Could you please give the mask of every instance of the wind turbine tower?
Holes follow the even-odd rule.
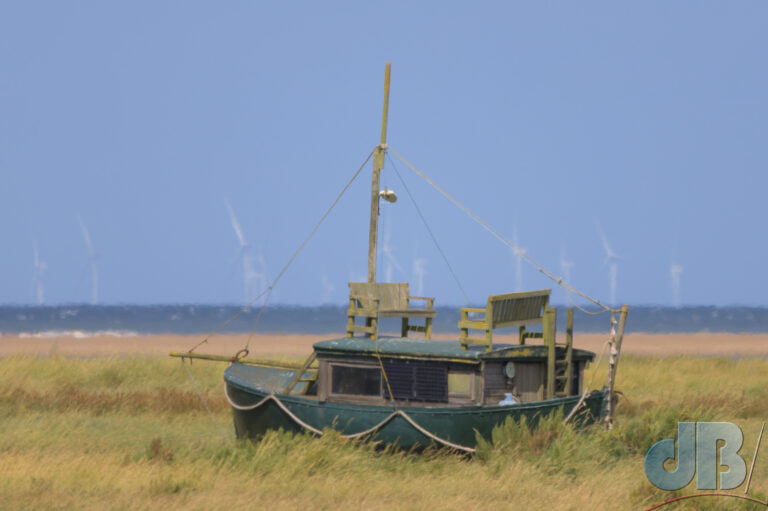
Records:
[[[523,259],[527,253],[527,249],[521,248],[518,242],[517,230],[517,226],[515,223],[513,233],[513,245],[512,250],[515,261],[515,276],[516,280],[515,285],[515,290],[519,292],[523,290],[523,284],[522,265]]]
[[[332,303],[333,295],[335,287],[324,269],[321,276],[321,284],[323,288],[322,304]]]
[[[243,275],[243,287],[244,301],[248,302],[253,299],[256,294],[262,291],[266,288],[266,283],[265,260],[261,251],[256,255],[255,260],[259,267],[259,271],[254,269],[254,258],[252,254],[253,247],[245,238],[243,232],[232,207],[229,202],[225,200],[225,204],[229,214],[232,227],[238,239],[239,249],[238,257],[242,265]]]
[[[681,275],[683,271],[683,266],[678,264],[670,264],[670,275],[672,288],[673,302],[673,306],[677,308],[681,306],[680,294],[681,288]]]
[[[393,269],[397,269],[403,275],[405,272],[394,255],[393,247],[390,242],[390,227],[388,222],[386,225],[384,236],[384,242],[382,246],[382,252],[386,259],[385,274],[385,282],[393,282]]]
[[[79,222],[88,254],[88,265],[90,266],[91,274],[91,303],[95,305],[99,303],[99,276],[97,263],[98,255],[95,251],[92,242],[90,234],[81,217],[78,217]]]
[[[412,271],[413,273],[416,286],[415,292],[415,296],[424,296],[424,277],[426,274],[426,268],[428,260],[424,258],[415,258],[413,262],[413,267]]]
[[[47,263],[40,260],[38,250],[37,244],[35,243],[33,255],[34,273],[34,278],[33,283],[35,298],[38,305],[44,305],[44,293],[43,274],[47,268]]]
[[[570,284],[571,280],[571,271],[575,264],[573,261],[568,260],[564,248],[561,252],[560,263],[560,268],[562,277],[565,282]]]
[[[609,270],[610,294],[610,301],[611,305],[616,305],[616,290],[617,286],[618,264],[619,257],[612,249],[605,235],[601,229],[600,233],[605,254],[604,266],[608,266]]]

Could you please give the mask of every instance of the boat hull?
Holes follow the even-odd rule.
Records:
[[[476,433],[489,440],[494,427],[505,422],[509,416],[518,421],[524,417],[530,423],[561,409],[566,416],[580,400],[580,395],[515,405],[499,406],[477,405],[456,407],[436,406],[420,406],[395,407],[388,405],[368,405],[321,401],[313,397],[280,394],[225,377],[227,396],[233,409],[235,429],[238,438],[258,439],[268,431],[281,429],[285,431],[321,434],[323,429],[330,427],[351,438],[369,436],[375,440],[408,448],[436,443],[471,452],[476,445]],[[593,391],[585,399],[578,412],[579,423],[593,422],[600,417],[607,391]]]

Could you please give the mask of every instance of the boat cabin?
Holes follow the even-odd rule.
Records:
[[[572,349],[572,368],[569,384],[560,378],[552,396],[547,396],[548,347],[541,345],[521,345],[497,344],[491,352],[476,348],[462,349],[459,342],[418,340],[403,338],[389,338],[376,341],[347,338],[316,343],[314,347],[318,363],[317,385],[309,392],[316,393],[319,400],[324,401],[377,404],[382,405],[393,399],[400,406],[495,405],[504,400],[506,394],[512,394],[514,400],[521,403],[545,400],[549,397],[577,395],[582,391],[583,370],[586,363],[594,358],[593,352]],[[566,348],[557,346],[556,353],[564,361]]]
[[[568,308],[565,343],[557,343],[555,328],[557,310],[549,305],[550,290],[545,290],[489,296],[485,308],[461,308],[458,326],[462,333],[457,341],[431,341],[434,298],[410,297],[406,283],[350,283],[350,301],[346,338],[317,342],[311,356],[283,392],[316,396],[321,401],[367,404],[385,404],[391,400],[401,406],[451,406],[513,404],[579,395],[582,391],[585,364],[594,359],[594,352],[573,349],[573,310]],[[379,317],[402,317],[402,337],[378,338],[378,321]],[[516,327],[518,344],[493,344],[494,329]],[[424,332],[425,339],[407,338],[408,331]],[[427,307],[411,308],[409,300],[424,300]],[[424,318],[425,326],[411,325],[412,318]],[[528,331],[531,325],[541,325],[541,331]],[[541,339],[543,344],[530,344],[530,339]],[[364,318],[365,325],[356,325],[357,318]],[[482,337],[473,337],[473,330],[482,332]],[[358,331],[363,337],[354,337]]]

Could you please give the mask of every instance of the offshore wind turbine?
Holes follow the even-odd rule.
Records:
[[[245,303],[249,301],[259,292],[263,291],[266,282],[265,261],[262,253],[258,252],[254,258],[252,253],[253,245],[246,240],[239,222],[231,205],[228,200],[224,201],[229,214],[231,224],[238,240],[239,247],[238,258],[242,264],[243,278],[243,294]],[[254,267],[254,259],[259,268],[258,272]]]
[[[47,263],[40,260],[39,256],[37,242],[34,246],[33,257],[34,271],[33,288],[36,301],[38,305],[44,305],[44,293],[43,274],[47,268]]]
[[[516,221],[513,227],[513,243],[512,252],[515,259],[515,278],[516,276],[515,290],[519,292],[523,290],[522,262],[528,250],[520,247],[518,241]]]
[[[95,305],[99,303],[99,275],[97,263],[98,255],[94,249],[90,234],[81,217],[79,215],[78,218],[79,222],[88,254],[88,262],[91,272],[91,303]]]
[[[386,260],[385,271],[385,282],[393,282],[393,268],[398,270],[401,274],[405,273],[394,254],[393,247],[390,242],[390,232],[389,223],[387,223],[384,235],[384,242],[382,245],[382,252],[384,255]]]
[[[672,289],[673,305],[674,307],[679,308],[681,305],[680,295],[681,287],[681,275],[683,271],[683,266],[678,264],[672,263],[669,268]]]
[[[616,302],[616,291],[617,285],[618,263],[619,257],[612,249],[602,229],[598,228],[601,238],[605,255],[606,255],[603,266],[608,266],[609,270],[610,294],[610,303],[615,306]]]
[[[424,296],[424,278],[426,274],[426,267],[428,263],[428,260],[424,258],[420,258],[416,257],[413,261],[412,274],[413,272],[414,279],[416,286],[415,292],[415,296]]]
[[[571,283],[571,271],[575,264],[573,261],[568,260],[564,248],[561,251],[559,265],[560,263],[560,269],[562,276],[563,280],[567,283]]]
[[[333,295],[335,290],[335,286],[329,278],[324,269],[321,278],[321,284],[323,288],[323,294],[321,303],[325,304],[332,303]]]

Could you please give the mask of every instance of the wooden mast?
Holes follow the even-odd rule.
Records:
[[[387,62],[385,72],[384,95],[382,122],[380,145],[376,147],[374,151],[373,164],[371,198],[371,209],[369,243],[368,272],[368,283],[376,283],[376,256],[377,238],[380,192],[380,172],[384,165],[384,158],[386,151],[386,141],[389,95],[391,62]]]

